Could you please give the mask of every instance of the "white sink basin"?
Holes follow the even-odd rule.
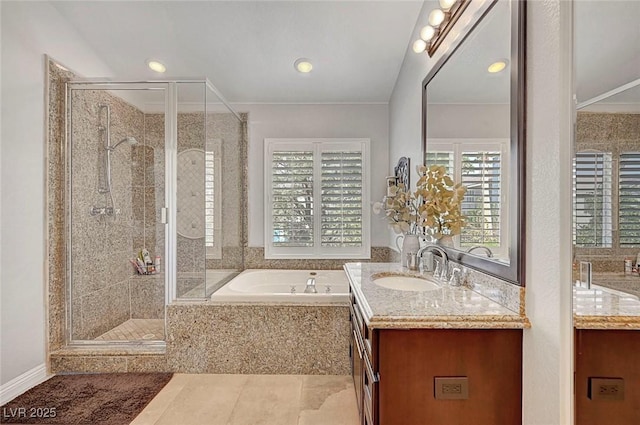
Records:
[[[418,292],[430,291],[440,289],[439,285],[433,281],[422,278],[406,276],[382,276],[384,277],[374,278],[374,283],[379,286],[390,289],[404,291],[420,291]]]

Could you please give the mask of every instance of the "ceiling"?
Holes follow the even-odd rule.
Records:
[[[385,103],[389,101],[423,2],[419,1],[203,1],[53,2],[56,8],[113,71],[116,79],[143,79],[208,78],[231,103]],[[311,59],[314,69],[310,74],[300,74],[294,68],[294,61],[302,56]],[[151,58],[161,60],[168,68],[164,75],[154,73],[147,68],[146,61]]]
[[[603,94],[639,78],[640,78],[640,1],[634,0],[613,1],[588,1],[584,0],[575,2],[575,40],[576,94],[579,103]],[[640,102],[640,97],[636,97],[635,102]]]
[[[379,1],[237,1],[75,1],[53,2],[54,6],[113,71],[115,79],[147,79],[208,78],[231,103],[385,103],[389,101],[423,3],[423,0]],[[583,0],[575,2],[576,89],[579,102],[595,97],[640,77],[640,1]],[[499,102],[498,78],[488,79],[484,62],[493,57],[505,57],[506,39],[493,25],[483,23],[483,36],[468,39],[475,46],[458,52],[467,56],[462,62],[475,60],[483,63],[479,71],[484,82],[467,77],[472,68],[464,66],[449,86],[452,103],[477,102],[486,94],[479,89],[484,89],[494,97],[489,102]],[[293,63],[299,57],[310,58],[315,68],[309,75],[294,71]],[[167,64],[167,74],[157,74],[146,68],[146,61],[153,58]],[[429,0],[430,6],[436,7],[436,0]],[[451,68],[447,73],[459,72]]]

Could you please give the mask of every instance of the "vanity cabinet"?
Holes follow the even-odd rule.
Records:
[[[378,380],[372,365],[375,364],[373,354],[372,333],[364,322],[361,310],[352,294],[351,295],[350,313],[351,327],[351,343],[352,373],[356,395],[361,424],[370,425],[374,425],[376,417],[377,393],[377,386]]]
[[[521,423],[522,385],[522,329],[430,329],[370,328],[363,319],[364,315],[355,297],[351,293],[352,356],[353,376],[360,413],[361,423],[367,425],[412,425],[420,424],[477,425],[511,425]],[[466,378],[468,396],[458,399],[436,398],[436,378]],[[457,390],[465,391],[458,380],[446,388],[444,397],[461,397]]]
[[[575,395],[576,425],[592,425],[601,424],[632,425],[640,424],[640,362],[637,357],[640,352],[640,330],[590,329],[575,329]]]

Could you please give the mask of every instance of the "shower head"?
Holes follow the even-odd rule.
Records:
[[[135,137],[129,136],[116,143],[114,146],[111,146],[107,147],[107,150],[111,150],[112,151],[116,149],[119,145],[125,142],[132,146],[135,146],[139,144]]]

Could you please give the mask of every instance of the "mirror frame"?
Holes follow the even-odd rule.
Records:
[[[525,108],[526,100],[525,72],[526,68],[525,54],[526,42],[526,0],[494,0],[488,8],[466,33],[462,39],[453,49],[442,56],[427,75],[422,84],[422,164],[426,163],[427,141],[427,86],[435,76],[473,32],[498,1],[510,1],[511,13],[510,92],[510,140],[509,175],[510,183],[508,197],[510,201],[509,218],[510,227],[509,244],[509,265],[451,248],[444,248],[451,260],[474,269],[521,286],[525,286],[526,180]]]

